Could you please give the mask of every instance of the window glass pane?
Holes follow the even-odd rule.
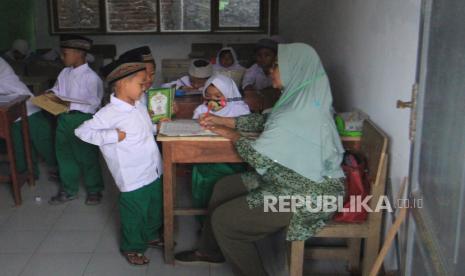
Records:
[[[106,0],[107,14],[107,28],[109,32],[127,32],[131,31],[144,32],[153,32],[157,31],[157,0],[139,0],[135,1],[127,0]]]
[[[161,31],[210,31],[210,19],[211,15],[210,10],[211,0],[160,0],[161,18]]]
[[[260,27],[260,0],[219,0],[219,27]]]
[[[60,29],[94,29],[100,27],[100,5],[99,0],[58,0],[56,4],[58,27]]]

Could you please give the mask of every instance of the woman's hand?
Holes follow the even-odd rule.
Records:
[[[234,118],[222,117],[209,113],[205,114],[202,114],[200,117],[199,122],[202,127],[207,128],[213,126],[224,126],[233,129],[235,128],[235,120]]]
[[[116,129],[118,134],[118,142],[120,142],[126,138],[126,133],[120,130],[121,129]]]
[[[232,142],[236,142],[242,136],[236,130],[223,126],[210,126],[205,128],[219,135],[232,141]]]

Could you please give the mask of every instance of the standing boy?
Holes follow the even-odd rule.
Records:
[[[83,142],[75,136],[74,130],[85,121],[90,119],[100,106],[103,93],[103,84],[99,77],[88,65],[86,61],[86,54],[91,48],[92,40],[78,35],[64,35],[59,38],[62,55],[62,59],[66,67],[61,71],[55,84],[51,91],[57,95],[75,99],[87,104],[70,102],[69,112],[60,114],[58,118],[56,134],[56,154],[62,186],[58,194],[49,200],[50,204],[57,205],[77,198],[80,181],[82,175],[87,192],[86,205],[95,205],[101,202],[103,186],[98,150],[96,146]]]
[[[78,137],[84,141],[99,146],[112,175],[121,193],[119,199],[119,206],[122,236],[120,250],[130,264],[137,265],[146,265],[149,261],[144,253],[148,247],[160,247],[162,243],[158,233],[162,224],[162,183],[160,178],[162,173],[161,156],[154,138],[156,127],[152,124],[145,105],[139,101],[144,92],[147,80],[146,67],[140,54],[132,52],[132,54],[122,54],[118,60],[111,63],[103,68],[103,73],[113,90],[109,104],[96,113],[93,119],[84,122],[75,132]]]

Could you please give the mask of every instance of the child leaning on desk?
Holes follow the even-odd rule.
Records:
[[[188,70],[188,75],[184,76],[177,80],[172,82],[163,84],[162,87],[171,87],[175,86],[176,90],[181,90],[187,92],[191,92],[202,91],[208,78],[212,76],[213,72],[212,66],[208,60],[202,59],[195,59],[192,60]]]
[[[147,79],[146,68],[141,55],[135,53],[122,56],[102,69],[103,74],[112,87],[114,92],[111,96],[110,103],[97,112],[92,119],[85,122],[75,131],[76,136],[88,143],[98,145],[120,192],[119,201],[119,207],[121,222],[121,237],[120,251],[126,258],[128,262],[134,265],[148,265],[149,259],[143,254],[148,247],[159,247],[163,245],[158,233],[162,224],[162,184],[161,180],[162,168],[162,162],[160,153],[154,138],[156,130],[149,117],[147,109],[138,99],[143,95]]]
[[[206,82],[203,94],[205,102],[196,108],[194,111],[193,119],[198,119],[204,116],[208,116],[209,113],[223,117],[235,117],[250,114],[250,110],[247,104],[243,101],[235,82],[230,78],[219,74],[215,74]],[[193,166],[192,177],[192,188],[193,204],[195,208],[206,208],[210,199],[215,183],[224,176],[241,172],[245,170],[244,164],[236,164],[216,163],[214,164],[199,164]]]

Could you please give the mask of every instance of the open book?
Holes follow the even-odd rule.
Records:
[[[203,129],[200,125],[197,120],[187,119],[181,119],[177,120],[171,121],[161,123],[160,129],[159,133],[163,135],[170,136],[216,136],[218,135],[208,130]]]

